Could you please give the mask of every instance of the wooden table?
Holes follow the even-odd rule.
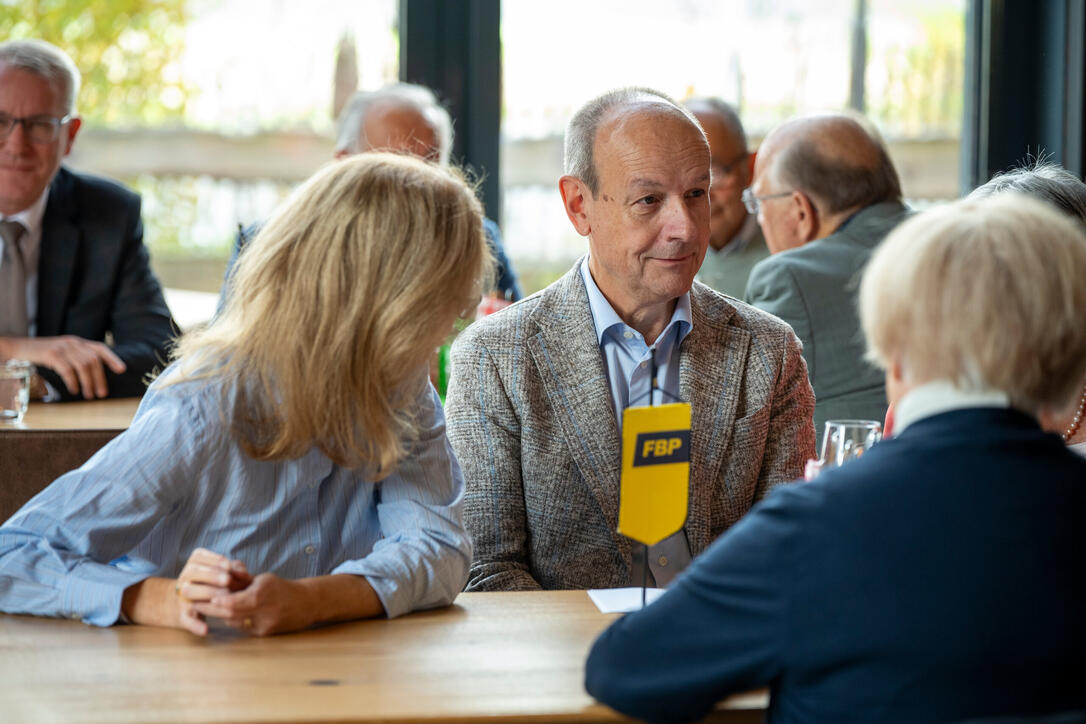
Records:
[[[113,399],[59,403],[32,402],[28,407],[21,429],[34,430],[88,430],[119,431],[127,429],[140,403],[140,398]],[[0,431],[6,430],[0,426]]]
[[[592,700],[583,690],[583,665],[591,641],[615,616],[600,614],[583,591],[462,594],[453,607],[410,615],[399,619],[364,621],[260,640],[221,631],[204,640],[178,630],[126,626],[98,629],[76,622],[0,614],[0,719],[13,722],[150,723],[175,722],[386,722],[611,722],[625,719]],[[709,722],[761,722],[767,702],[765,691],[727,699]]]
[[[21,426],[0,425],[0,523],[5,520],[34,495],[62,474],[80,466],[96,452],[128,427],[140,402],[137,398],[58,403],[31,402]]]

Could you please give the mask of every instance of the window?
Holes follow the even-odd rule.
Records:
[[[587,247],[565,218],[556,184],[562,172],[562,139],[566,121],[581,104],[606,89],[627,85],[651,86],[681,100],[694,96],[716,96],[738,107],[753,147],[771,127],[794,114],[847,108],[850,101],[854,30],[858,21],[866,34],[863,94],[866,113],[886,139],[909,199],[920,202],[957,197],[964,72],[964,0],[819,0],[677,0],[669,4],[644,0],[552,0],[543,13],[535,3],[505,2],[502,6],[503,81],[502,162],[503,231],[508,250],[528,292],[557,279]]]

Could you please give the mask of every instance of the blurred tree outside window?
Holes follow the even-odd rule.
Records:
[[[85,123],[68,162],[75,169],[117,179],[142,194],[145,237],[155,269],[166,287],[218,292],[238,227],[264,220],[295,185],[332,158],[336,113],[355,89],[375,89],[398,78],[398,0],[0,0],[0,26],[10,38],[37,37],[56,44],[72,56],[84,78],[76,106]]]

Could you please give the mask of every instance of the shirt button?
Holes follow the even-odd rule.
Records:
[[[625,339],[630,339],[633,337],[633,333],[629,331],[625,331],[623,335]]]
[[[310,555],[314,554],[316,550],[316,548],[312,545],[307,545],[304,549],[305,554]]]
[[[646,368],[647,364],[647,362],[641,362],[639,366],[643,369],[644,368]]]
[[[70,614],[70,619],[74,621],[78,621],[81,620],[81,615],[78,613],[74,613]]]
[[[663,567],[667,566],[668,562],[668,560],[666,556],[660,556],[658,560],[658,564],[662,567]]]

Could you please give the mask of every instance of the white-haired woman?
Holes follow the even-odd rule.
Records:
[[[1086,229],[1086,183],[1065,169],[1053,163],[1039,160],[1033,163],[999,174],[970,194],[970,198],[984,198],[997,194],[1011,192],[1028,195],[1050,204],[1079,221]],[[1086,457],[1086,379],[1083,378],[1077,404],[1062,415],[1042,414],[1041,421],[1046,429],[1059,433],[1069,448]]]
[[[898,403],[896,435],[845,466],[824,471],[812,482],[778,487],[693,563],[656,603],[613,624],[594,645],[585,670],[588,692],[627,714],[651,720],[682,722],[702,717],[726,694],[770,685],[772,721],[950,722],[1069,711],[1066,721],[1081,721],[1086,696],[1086,462],[1038,424],[1038,416],[1070,407],[1086,369],[1086,239],[1077,223],[1038,201],[1011,193],[991,199],[959,202],[918,215],[896,229],[875,253],[864,275],[860,293],[861,316],[871,356],[886,369],[889,396]]]
[[[77,470],[60,478],[0,527],[0,611],[80,618],[90,624],[134,623],[182,627],[202,636],[210,618],[256,635],[297,630],[311,625],[449,604],[464,584],[471,553],[461,519],[462,478],[445,436],[443,412],[427,379],[427,362],[459,313],[473,307],[491,261],[483,233],[480,203],[456,172],[401,155],[367,154],[327,166],[294,193],[241,257],[225,309],[211,326],[182,340],[176,362],[152,385],[129,429]]]

